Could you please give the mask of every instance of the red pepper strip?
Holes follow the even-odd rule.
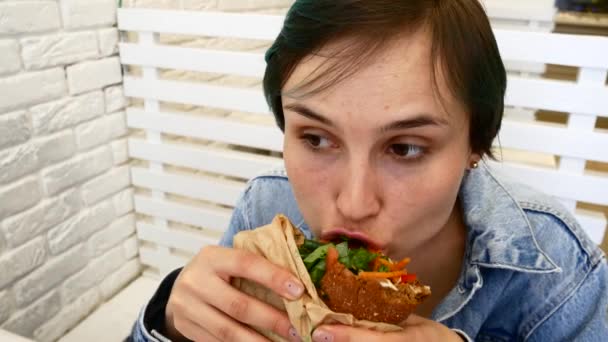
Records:
[[[404,283],[408,283],[416,281],[417,277],[416,274],[406,274],[401,276],[401,281]]]

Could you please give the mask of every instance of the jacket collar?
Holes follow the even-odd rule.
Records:
[[[459,195],[461,202],[465,224],[468,230],[468,242],[467,251],[470,263],[485,267],[509,269],[524,272],[545,273],[560,272],[561,270],[538,245],[525,212],[509,192],[491,172],[485,164],[481,163],[479,168],[469,171],[463,180]]]

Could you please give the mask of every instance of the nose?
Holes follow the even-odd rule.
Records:
[[[344,219],[350,222],[360,222],[377,215],[381,207],[381,202],[379,194],[379,187],[375,172],[369,163],[365,162],[349,163],[347,168],[343,174],[344,176],[341,182],[341,186],[338,191],[337,201],[337,209]]]

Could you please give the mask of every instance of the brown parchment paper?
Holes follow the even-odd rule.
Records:
[[[290,270],[305,286],[305,293],[300,299],[293,301],[283,299],[272,291],[254,282],[245,279],[237,278],[232,280],[233,286],[282,310],[287,312],[289,319],[304,341],[310,341],[312,330],[322,324],[341,324],[382,331],[398,331],[403,329],[395,325],[361,320],[357,320],[350,314],[336,313],[330,310],[319,297],[314,285],[299,254],[296,239],[304,239],[303,234],[289,222],[286,216],[277,215],[270,224],[253,230],[243,231],[235,235],[233,242],[234,248],[244,249],[264,257],[275,264]],[[272,341],[286,341],[269,331],[265,331],[255,328],[261,333]]]

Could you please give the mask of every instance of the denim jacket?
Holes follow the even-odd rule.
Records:
[[[534,191],[524,186],[501,179],[484,165],[466,175],[459,193],[468,234],[465,255],[458,283],[435,309],[431,318],[458,332],[468,341],[608,341],[608,267],[604,254],[586,235],[573,217],[552,198]],[[236,207],[229,226],[221,241],[222,246],[231,246],[233,236],[241,230],[249,230],[269,223],[277,213],[283,213],[310,238],[311,233],[298,209],[292,190],[284,169],[279,169],[252,179]],[[144,325],[145,307],[130,337],[135,341],[164,341],[150,334],[153,327]]]

